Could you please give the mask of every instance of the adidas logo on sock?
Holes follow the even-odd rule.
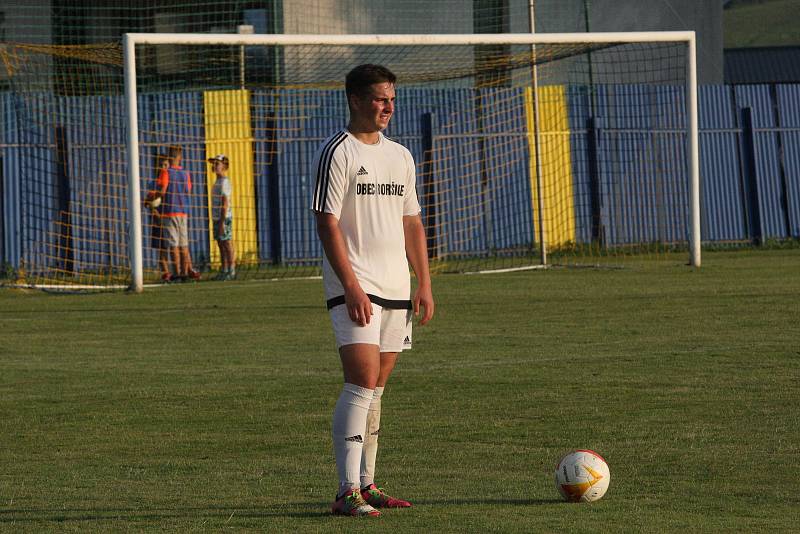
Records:
[[[350,442],[352,442],[363,443],[363,439],[361,435],[357,435],[345,438],[345,441]]]
[[[378,436],[380,432],[380,428],[378,429],[377,429],[369,435],[375,436]]]
[[[361,166],[357,173],[357,177],[358,176],[368,175],[368,171],[362,166]]]

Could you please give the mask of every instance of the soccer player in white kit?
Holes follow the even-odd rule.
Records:
[[[419,324],[424,325],[432,318],[434,311],[425,235],[416,193],[414,160],[406,148],[382,135],[394,112],[396,76],[383,66],[366,64],[356,67],[346,76],[346,93],[350,114],[348,126],[327,139],[318,150],[311,170],[316,181],[312,203],[318,234],[324,249],[323,280],[327,302],[344,374],[344,385],[334,411],[332,435],[340,486],[331,513],[356,516],[379,516],[378,508],[410,507],[410,502],[389,496],[375,484],[374,473],[380,424],[381,396],[400,352],[412,348],[412,314],[421,316]],[[409,262],[417,278],[417,288],[412,298],[409,270]]]

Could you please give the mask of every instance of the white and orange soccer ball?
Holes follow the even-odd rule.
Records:
[[[590,450],[576,450],[567,454],[558,462],[555,472],[555,484],[559,492],[564,499],[571,502],[591,502],[596,501],[603,497],[609,487],[610,479],[609,467],[603,458],[595,452]]]
[[[162,196],[160,192],[152,192],[147,195],[144,202],[146,207],[153,209],[157,208],[161,205],[162,201]]]

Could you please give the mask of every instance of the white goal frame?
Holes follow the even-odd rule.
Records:
[[[687,43],[686,67],[687,139],[687,150],[690,178],[690,264],[696,268],[701,264],[699,153],[697,90],[696,36],[694,31],[664,31],[660,32],[628,32],[529,34],[411,34],[375,35],[233,34],[202,34],[126,33],[123,37],[124,83],[127,132],[129,255],[131,267],[131,291],[139,292],[143,291],[142,234],[142,219],[140,201],[140,184],[136,66],[136,44],[213,45],[231,45],[235,46],[260,45],[399,46],[403,45],[430,46],[455,45],[526,45],[582,43],[617,43],[658,42]]]

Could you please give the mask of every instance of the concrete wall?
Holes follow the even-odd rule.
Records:
[[[698,83],[703,84],[717,84],[723,82],[723,5],[719,0],[616,0],[541,0],[536,3],[536,31],[542,33],[570,32],[667,31],[693,30],[697,32]],[[521,23],[528,21],[521,13],[524,6],[517,6],[521,0],[510,0],[517,27],[510,31],[523,31]],[[589,16],[587,21],[586,8]]]
[[[597,32],[626,31],[695,30],[698,38],[698,75],[700,83],[723,83],[723,48],[722,3],[717,0],[584,0],[538,0],[535,5],[536,32],[582,32],[587,30],[585,7],[589,9],[588,30]],[[471,33],[473,29],[474,5],[473,0],[430,1],[426,3],[382,0],[332,0],[326,2],[320,1],[310,8],[308,3],[284,2],[284,33]],[[508,0],[509,32],[520,33],[529,31],[528,0]],[[484,11],[476,16],[487,16]]]

